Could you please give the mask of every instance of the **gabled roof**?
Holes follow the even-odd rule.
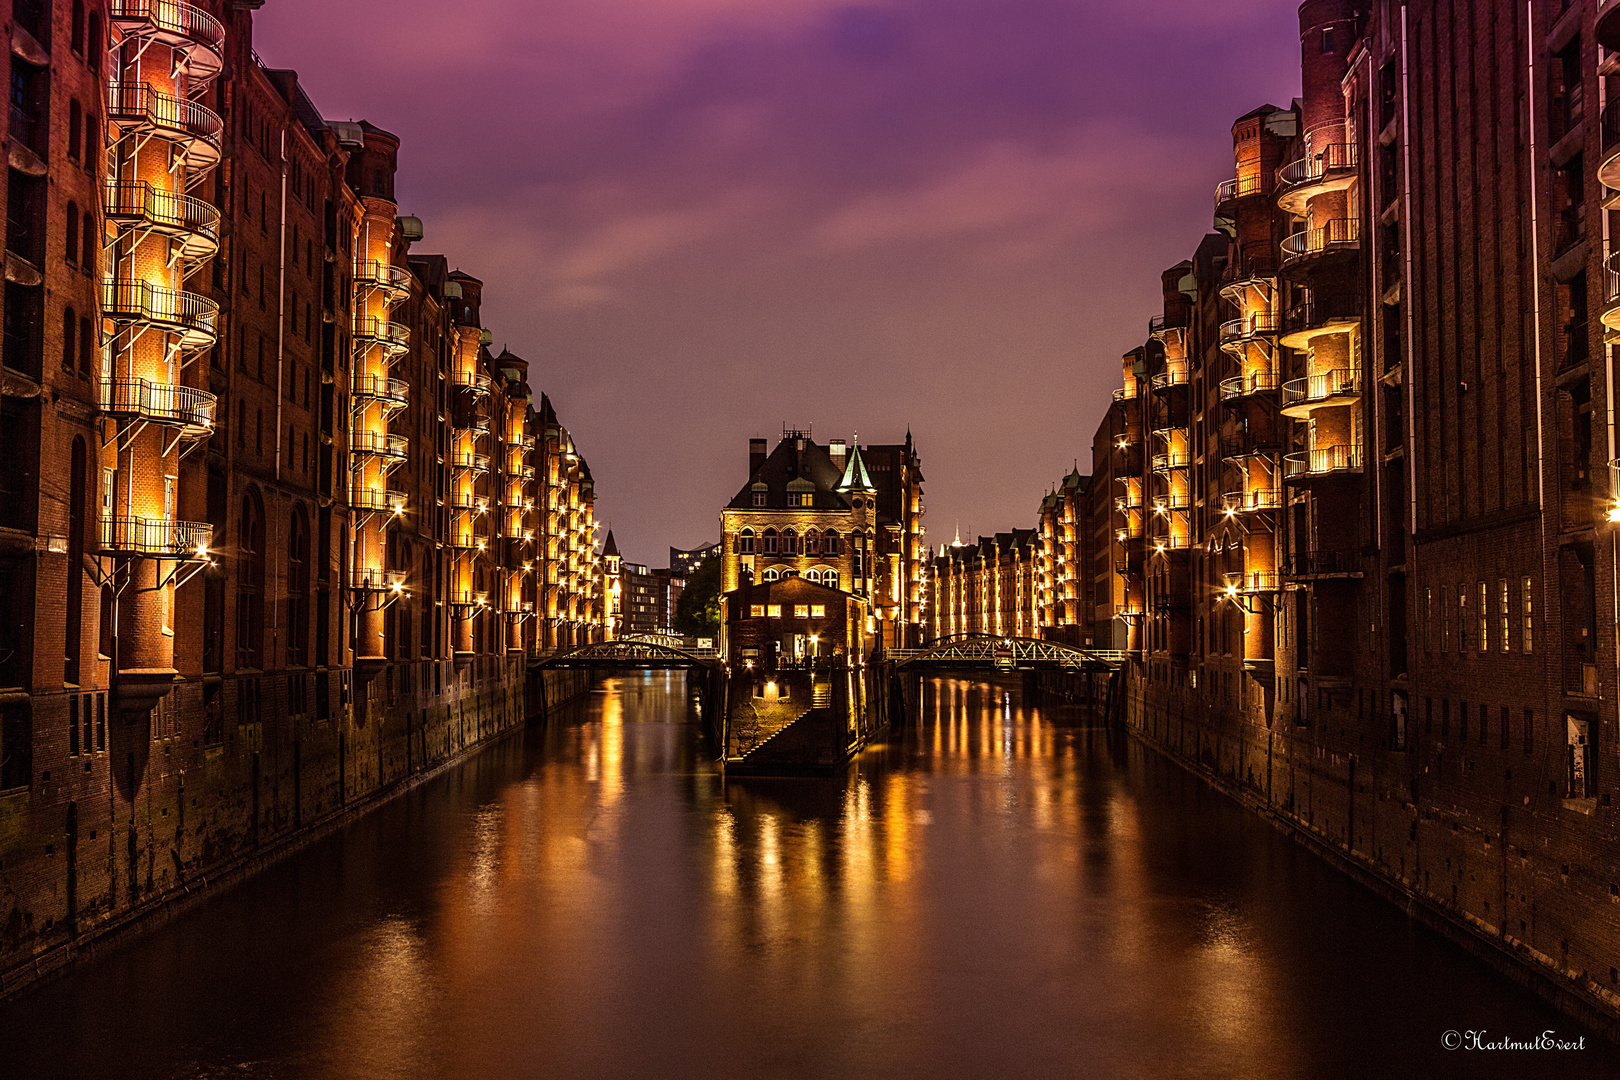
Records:
[[[727,509],[754,509],[753,495],[756,490],[766,492],[766,509],[782,509],[786,507],[789,489],[796,493],[808,492],[812,495],[811,509],[838,510],[848,509],[848,501],[837,491],[841,472],[823,446],[807,438],[783,438],[727,505]]]

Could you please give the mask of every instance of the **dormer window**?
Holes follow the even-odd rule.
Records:
[[[762,508],[766,506],[767,492],[762,490],[755,490],[752,494],[752,505],[756,508]]]
[[[788,502],[790,507],[797,508],[809,508],[813,506],[813,493],[809,492],[793,492],[788,494]]]

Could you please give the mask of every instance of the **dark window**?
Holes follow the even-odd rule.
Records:
[[[66,210],[66,224],[64,254],[66,262],[72,265],[77,263],[79,255],[79,238],[80,214],[76,202],[69,201]]]
[[[72,307],[64,308],[62,332],[62,353],[61,357],[63,368],[72,371],[77,361],[77,340],[78,316]]]

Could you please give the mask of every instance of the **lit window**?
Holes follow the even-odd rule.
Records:
[[[817,618],[825,617],[826,612],[825,605],[810,605],[810,617]]]
[[[1532,579],[1527,576],[1522,579],[1523,613],[1522,636],[1522,652],[1527,653],[1533,652],[1533,608]]]
[[[795,618],[810,618],[810,610],[809,605],[804,605],[794,605],[793,612]]]
[[[751,605],[750,616],[756,618],[760,618],[765,617],[765,605]]]
[[[781,618],[781,605],[777,604],[773,604],[767,606],[767,616],[771,618]]]

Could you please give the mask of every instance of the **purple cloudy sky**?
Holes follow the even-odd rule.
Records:
[[[1285,105],[1298,89],[1296,0],[460,0],[271,0],[257,15],[257,49],[270,65],[294,67],[327,117],[368,119],[402,136],[399,203],[427,225],[422,245],[486,281],[485,321],[501,344],[530,359],[533,385],[548,392],[590,462],[599,487],[598,517],[611,523],[628,558],[661,566],[667,545],[691,546],[717,535],[719,507],[746,481],[746,438],[813,424],[817,436],[897,442],[911,426],[924,462],[930,543],[948,543],[957,520],[965,534],[1032,525],[1038,499],[1088,448],[1124,351],[1140,342],[1157,303],[1158,271],[1188,256],[1209,224],[1213,186],[1231,172],[1230,121],[1265,100]]]

